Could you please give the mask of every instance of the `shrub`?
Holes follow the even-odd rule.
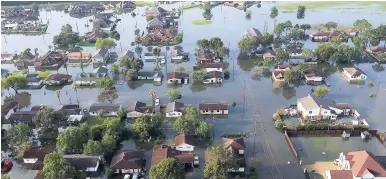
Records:
[[[276,120],[278,121],[275,121],[275,126],[278,130],[283,131],[284,129],[284,122],[280,120]]]
[[[275,113],[274,113],[272,117],[274,121],[281,121],[282,120],[279,114],[277,112]]]
[[[280,115],[280,116],[284,116],[286,113],[286,111],[282,108],[278,108],[280,109],[277,109],[276,113]]]
[[[229,79],[230,75],[230,73],[227,69],[224,73],[224,77],[225,79]]]
[[[370,98],[374,98],[372,97],[376,96],[372,93],[370,93],[369,96]]]

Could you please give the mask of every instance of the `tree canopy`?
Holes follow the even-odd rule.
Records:
[[[289,57],[289,55],[283,50],[285,49],[280,48],[278,50],[277,48],[276,55],[277,53],[276,57],[277,59],[283,61],[288,59]]]
[[[61,31],[59,35],[55,35],[53,40],[53,44],[58,47],[67,49],[75,47],[78,42],[80,42],[80,39],[78,33],[73,32],[72,27],[71,25],[67,24],[62,26]]]
[[[305,6],[298,6],[297,13],[297,19],[304,19],[306,8]]]
[[[11,75],[6,78],[2,79],[1,78],[2,84],[2,89],[12,88],[15,92],[17,94],[19,89],[25,88],[27,85],[27,78],[25,76],[19,75]]]
[[[206,71],[204,70],[195,70],[197,71],[193,71],[190,75],[191,79],[195,82],[202,82],[206,74]]]
[[[161,114],[157,113],[159,114],[153,114],[153,116],[151,118],[146,116],[140,116],[134,121],[133,128],[133,132],[136,133],[137,137],[144,140],[149,138],[151,136],[155,136],[160,132],[159,127],[161,126],[162,118]]]
[[[103,154],[104,150],[102,146],[101,142],[92,140],[88,140],[88,141],[84,146],[83,152],[85,155],[96,156],[94,155],[99,155]]]
[[[63,158],[63,157],[60,153],[56,152],[52,152],[52,153],[47,154],[44,159],[43,175],[45,179],[65,179],[69,177],[74,175],[76,171],[75,170],[67,160]]]
[[[168,158],[164,159],[159,163],[158,164],[151,167],[149,175],[150,179],[184,179],[185,177],[185,166],[183,162],[175,158]]]
[[[95,45],[96,49],[107,48],[107,49],[111,49],[116,47],[116,44],[114,40],[107,38],[97,38],[96,41]]]
[[[65,153],[78,153],[82,152],[83,148],[83,144],[87,142],[88,140],[87,133],[88,132],[81,129],[83,128],[79,127],[71,127],[67,129],[62,133],[61,132],[57,138],[57,142],[56,144],[57,148]]]
[[[205,165],[204,172],[204,178],[207,179],[223,179],[228,178],[228,170],[233,169],[235,168],[237,164],[234,156],[232,152],[232,151],[227,150],[222,146],[214,146],[210,148],[209,148],[207,152],[208,152],[208,158]]]
[[[328,88],[324,87],[322,87],[318,86],[314,91],[314,92],[317,96],[322,97],[326,96],[328,93]]]
[[[184,116],[182,116],[178,117],[174,123],[174,127],[177,132],[181,134],[181,133],[185,133],[193,135],[197,135],[203,139],[211,138],[210,137],[210,133],[212,130],[212,125],[207,124],[204,120],[200,115],[200,113],[198,109],[192,106],[190,106],[186,108],[185,112],[186,112]]]
[[[32,136],[32,133],[30,128],[28,125],[21,123],[13,126],[8,130],[6,132],[8,139],[9,144],[14,145],[19,145],[24,142],[28,141],[30,136]]]
[[[120,65],[121,67],[127,69],[125,70],[129,70],[131,69],[137,72],[142,69],[144,65],[142,60],[140,59],[135,59],[137,58],[131,59],[130,59],[126,57],[125,57],[120,60]]]
[[[275,6],[271,8],[271,10],[270,17],[272,18],[276,18],[278,15],[278,10]]]
[[[105,90],[109,90],[113,89],[115,84],[116,84],[116,81],[112,79],[109,77],[105,77],[98,79],[96,82],[96,86],[99,88],[101,88]]]
[[[170,97],[172,100],[173,101],[175,101],[179,99],[180,97],[181,99],[181,93],[178,91],[174,89],[171,89],[167,91],[166,96]]]

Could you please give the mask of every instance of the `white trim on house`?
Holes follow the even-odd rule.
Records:
[[[206,68],[206,72],[216,71],[223,72],[223,68]]]
[[[166,117],[177,117],[182,116],[182,112],[174,111],[172,112],[170,112],[166,113]]]
[[[222,83],[222,78],[209,78],[211,79],[207,79],[203,80],[204,85],[205,84],[216,83]]]
[[[219,115],[224,114],[228,114],[229,110],[210,110],[212,111],[206,110],[200,110],[200,113],[203,114],[211,114],[209,115],[216,114],[221,114]]]
[[[23,158],[23,162],[27,164],[33,164],[37,162],[38,160],[38,158]]]
[[[184,152],[192,152],[194,151],[194,147],[195,146],[191,145],[184,143],[185,144],[178,145],[176,146],[176,150]]]

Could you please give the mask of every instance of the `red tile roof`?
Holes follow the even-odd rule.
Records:
[[[192,163],[194,159],[193,156],[193,154],[189,153],[183,153],[180,151],[178,151],[166,145],[161,144],[154,147],[152,155],[152,166],[155,165],[156,165],[162,161],[162,160],[167,158],[174,157],[184,162],[185,163]]]
[[[330,173],[331,179],[353,179],[353,178],[352,174],[350,170],[330,170]]]
[[[243,138],[225,138],[224,136],[223,140],[223,144],[224,148],[230,150],[228,149],[239,150],[245,150],[245,144]]]
[[[188,144],[194,146],[195,144],[195,140],[193,136],[192,135],[180,134],[181,135],[177,135],[174,139],[174,143],[176,146],[184,144]]]
[[[355,177],[362,177],[368,173],[370,173],[375,176],[378,177],[386,177],[386,171],[377,160],[375,156],[373,154],[366,151],[353,151],[355,152],[350,152],[344,153],[346,159],[350,162],[352,173]]]

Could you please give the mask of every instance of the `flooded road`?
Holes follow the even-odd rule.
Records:
[[[214,119],[214,144],[221,144],[221,135],[225,132],[244,132],[251,135],[245,139],[247,148],[246,153],[247,157],[256,156],[260,162],[259,178],[270,178],[269,162],[261,144],[265,141],[261,131],[255,139],[253,135],[255,129],[253,116],[258,108],[260,121],[262,125],[266,136],[269,140],[271,149],[282,176],[300,175],[302,171],[295,165],[288,165],[287,161],[296,162],[284,139],[283,135],[275,129],[271,118],[273,113],[277,108],[284,107],[307,95],[314,86],[303,85],[296,87],[275,89],[270,78],[251,79],[253,63],[243,60],[237,60],[238,52],[237,42],[241,39],[247,28],[257,28],[262,32],[266,23],[268,33],[272,32],[274,22],[269,16],[270,8],[276,4],[263,1],[260,9],[255,5],[251,7],[252,14],[251,20],[246,20],[244,11],[220,5],[212,9],[212,24],[199,26],[191,24],[193,20],[202,19],[203,10],[196,8],[183,11],[180,21],[179,31],[184,33],[183,43],[181,45],[186,52],[190,52],[191,61],[178,65],[185,67],[187,73],[191,72],[195,61],[194,51],[197,40],[204,38],[220,37],[230,49],[229,68],[231,78],[227,80],[220,86],[190,84],[176,87],[182,94],[181,102],[198,106],[199,102],[208,101],[224,102],[229,104],[234,101],[238,104],[231,109],[227,119]],[[372,87],[365,85],[361,86],[348,84],[339,74],[339,69],[334,69],[332,74],[328,76],[327,80],[331,85],[328,97],[336,101],[349,103],[350,107],[358,110],[362,117],[368,121],[372,128],[386,130],[386,122],[383,117],[386,109],[386,94],[383,90],[386,86],[386,72],[374,72],[372,68],[373,63],[358,63],[357,66],[368,75],[368,79],[375,79],[376,85]],[[84,26],[91,17],[79,18],[73,18],[61,11],[50,11],[40,10],[40,16],[43,22],[49,21],[49,26],[46,34],[42,36],[34,36],[12,35],[1,36],[2,52],[20,52],[27,48],[38,48],[40,54],[44,54],[52,43],[53,36],[58,34],[62,25],[69,23],[81,36],[92,29]],[[386,13],[379,14],[375,7],[370,6],[365,9],[323,9],[307,11],[304,19],[298,20],[295,13],[285,14],[279,11],[278,22],[291,20],[293,24],[302,23],[316,24],[334,21],[341,25],[351,26],[358,19],[365,18],[375,26],[386,23],[386,19],[380,17],[386,15]],[[165,78],[160,85],[156,85],[152,82],[132,82],[120,81],[116,87],[119,97],[112,102],[119,103],[126,107],[129,101],[140,101],[150,104],[151,99],[147,92],[152,88],[160,98],[160,103],[166,103],[171,100],[164,94],[172,87],[167,85]],[[134,51],[134,47],[129,44],[134,41],[136,25],[141,31],[146,29],[146,18],[142,16],[146,7],[139,7],[133,11],[138,14],[134,19],[130,13],[118,15],[121,20],[118,24],[116,29],[121,35],[114,51],[118,53],[129,49]],[[61,88],[60,100],[63,104],[76,103],[78,97],[81,107],[87,108],[92,104],[98,102],[99,88],[86,88],[78,89],[76,93],[69,84]],[[44,87],[40,90],[19,90],[31,94],[30,103],[22,110],[28,110],[35,105],[45,104],[54,107],[59,104],[55,91]],[[146,158],[151,157],[151,147],[145,147],[139,146],[132,141],[126,141],[122,144],[124,149],[134,149],[138,147],[146,151]],[[174,71],[174,65],[167,59],[167,65],[160,68],[165,77],[167,72]],[[74,75],[82,71],[79,67],[68,67],[69,73]],[[153,70],[156,64],[145,62],[144,70]],[[307,40],[304,48],[313,48],[318,44]],[[194,172],[187,178],[201,178],[202,172]],[[166,9],[177,8],[180,4],[176,3],[169,5],[161,5]],[[173,129],[167,129],[168,140],[171,140],[175,133]],[[198,148],[198,154],[202,160],[204,156],[204,148]],[[251,92],[246,95],[244,91],[244,79]],[[84,51],[95,52],[95,47],[82,47]],[[84,68],[84,72],[90,72],[95,68],[91,65]],[[2,65],[2,68],[12,70],[16,68],[12,65]],[[320,65],[313,68],[334,68]],[[368,98],[370,93],[376,94],[375,98]],[[58,72],[67,73],[63,67]],[[311,152],[317,150],[310,147]],[[145,46],[142,51],[147,52]],[[3,93],[8,95],[8,90]],[[256,106],[252,105],[253,100]]]

